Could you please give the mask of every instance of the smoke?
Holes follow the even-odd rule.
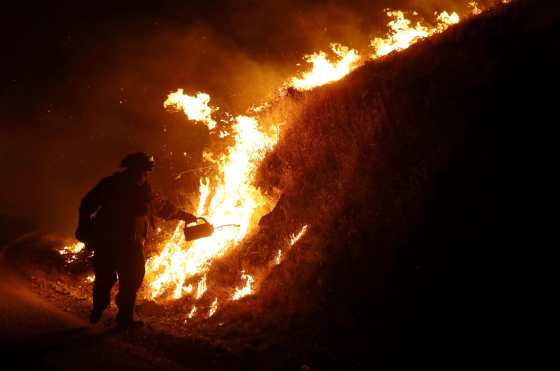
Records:
[[[24,217],[44,229],[68,234],[74,229],[80,198],[100,179],[115,170],[121,157],[132,151],[145,150],[155,154],[158,165],[152,177],[155,187],[168,196],[177,198],[175,190],[196,191],[196,172],[177,180],[175,174],[200,165],[202,151],[209,139],[206,129],[186,121],[183,115],[166,112],[161,105],[167,93],[178,88],[184,88],[186,93],[204,91],[211,95],[213,105],[220,106],[222,112],[240,113],[270,96],[281,83],[298,71],[303,55],[319,50],[327,50],[330,42],[338,42],[359,49],[366,49],[371,35],[382,30],[387,21],[382,12],[383,8],[420,8],[424,11],[452,5],[451,1],[307,1],[303,4],[294,0],[246,2],[225,0],[209,2],[168,1],[156,6],[122,2],[116,5],[82,8],[73,3],[14,11],[10,21],[3,24],[2,35],[19,35],[8,38],[4,44],[11,51],[2,62],[6,83],[0,92],[0,164],[3,174],[0,196],[0,213],[20,218]]]

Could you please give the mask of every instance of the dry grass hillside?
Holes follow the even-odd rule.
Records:
[[[379,368],[480,366],[490,356],[499,363],[498,352],[520,319],[509,320],[514,308],[505,306],[505,295],[521,287],[509,269],[512,247],[519,244],[536,214],[526,212],[524,208],[530,199],[542,197],[533,155],[556,118],[555,83],[559,62],[560,6],[553,0],[518,0],[462,23],[403,52],[367,64],[340,81],[305,93],[289,91],[263,114],[262,122],[285,122],[279,143],[260,166],[257,183],[263,191],[282,195],[275,209],[261,220],[261,228],[236,249],[213,265],[207,280],[218,284],[208,288],[209,298],[224,298],[232,293],[219,287],[234,288],[242,268],[258,277],[258,291],[238,301],[224,303],[212,318],[184,322],[187,306],[180,300],[164,304],[143,301],[138,307],[139,314],[151,325],[136,337],[82,338],[84,345],[65,340],[69,353],[56,343],[44,346],[43,338],[8,344],[18,351],[32,350],[29,363],[36,369],[54,359],[91,357],[94,361],[113,348],[105,364],[119,364],[122,345],[138,361],[139,348],[154,364],[146,369],[171,368],[158,361],[170,362],[179,369],[220,370],[369,370]],[[74,277],[47,239],[42,244],[19,242],[3,253],[13,267],[33,266],[32,283],[66,311],[87,318],[89,290],[77,288],[76,277],[85,271],[84,265],[75,265]],[[290,249],[285,248],[291,233],[308,224],[308,232]],[[284,248],[283,264],[271,264],[279,248]]]
[[[557,74],[560,9],[554,1],[518,1],[468,21],[396,55],[366,65],[339,82],[307,93],[288,92],[281,109],[290,111],[287,131],[260,170],[262,188],[280,187],[284,198],[266,221],[277,226],[275,237],[308,223],[311,230],[289,254],[289,260],[272,272],[260,289],[259,300],[264,308],[251,324],[265,327],[263,338],[278,334],[295,365],[305,359],[310,363],[333,369],[367,369],[375,365],[464,364],[494,354],[504,333],[499,325],[507,320],[500,302],[514,281],[504,270],[511,253],[500,255],[518,242],[523,233],[515,230],[524,217],[522,206],[531,192],[524,185],[533,182],[525,171],[534,144],[529,133],[538,134],[554,114],[551,78]],[[270,346],[270,355],[279,352],[279,345]],[[258,355],[266,364],[267,352]]]

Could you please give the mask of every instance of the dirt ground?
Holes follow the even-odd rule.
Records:
[[[0,298],[0,342],[4,357],[8,358],[15,369],[54,370],[74,370],[78,368],[85,370],[112,369],[127,370],[182,370],[231,369],[233,355],[200,338],[185,335],[181,337],[164,332],[165,323],[153,324],[148,321],[143,328],[124,332],[116,330],[113,319],[115,314],[114,304],[107,310],[100,324],[92,326],[87,320],[91,302],[89,296],[90,285],[73,286],[80,275],[62,274],[55,269],[37,266],[33,261],[37,254],[28,254],[29,259],[21,260],[29,244],[17,245],[14,253],[4,248],[0,258]],[[49,250],[39,245],[36,250],[44,253]]]

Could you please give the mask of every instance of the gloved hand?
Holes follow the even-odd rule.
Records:
[[[177,213],[177,219],[185,221],[187,224],[191,223],[196,222],[198,218],[194,215],[193,215],[182,210]]]

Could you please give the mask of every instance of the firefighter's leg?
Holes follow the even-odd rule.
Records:
[[[122,259],[118,267],[119,281],[119,291],[116,302],[119,309],[117,320],[118,324],[125,327],[132,323],[137,290],[140,288],[145,274],[145,263],[142,251],[140,247],[136,247],[129,255],[129,256]]]
[[[95,278],[93,288],[93,308],[89,322],[96,323],[100,320],[102,312],[107,308],[110,303],[110,296],[112,288],[117,279],[115,265],[111,258],[97,253],[94,257],[93,262]]]

